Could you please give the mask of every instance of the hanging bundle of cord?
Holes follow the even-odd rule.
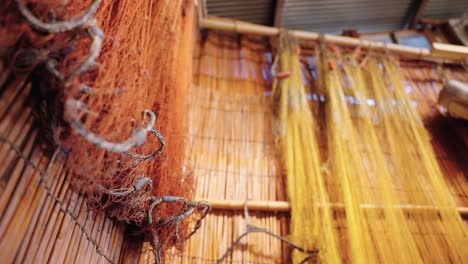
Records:
[[[332,45],[327,49],[322,47],[318,53],[321,60],[322,89],[327,95],[326,106],[328,145],[328,164],[332,183],[328,188],[332,200],[339,202],[345,212],[347,247],[341,251],[350,262],[355,263],[424,263],[428,261],[462,263],[467,256],[462,248],[468,238],[466,229],[448,189],[436,159],[426,130],[412,103],[399,72],[395,60],[382,55],[370,54],[361,57],[354,54],[343,55],[341,51]]]
[[[387,81],[393,89],[393,97],[396,102],[398,107],[392,111],[392,115],[399,118],[400,124],[393,123],[388,125],[388,135],[393,128],[395,137],[393,142],[392,157],[396,159],[394,162],[401,168],[411,171],[402,177],[405,182],[414,186],[420,185],[420,189],[424,190],[424,196],[419,198],[416,194],[411,196],[410,203],[414,204],[418,204],[422,201],[427,205],[437,209],[437,214],[433,214],[432,219],[430,216],[422,217],[424,221],[432,221],[434,229],[438,230],[443,237],[443,244],[439,242],[438,247],[432,253],[424,256],[424,262],[442,256],[442,260],[449,261],[453,263],[462,263],[468,258],[468,254],[463,245],[468,242],[468,232],[465,224],[456,209],[454,200],[450,193],[430,141],[430,137],[421,119],[411,101],[406,88],[403,84],[398,64],[391,60],[384,60],[378,65],[374,64],[372,70],[375,73],[381,64],[387,75]],[[409,159],[417,161],[416,165],[406,163]],[[409,157],[408,153],[411,153],[413,157]],[[404,159],[406,153],[407,160]],[[411,172],[416,169],[419,171]],[[398,144],[397,138],[400,140]]]
[[[192,179],[189,169],[185,166],[188,110],[188,95],[191,85],[191,61],[192,57],[194,10],[193,1],[187,0],[167,1],[111,1],[89,0],[76,2],[52,1],[7,0],[0,3],[0,54],[4,67],[0,80],[0,84],[18,75],[27,76],[32,86],[35,107],[42,126],[45,145],[67,159],[67,167],[73,172],[72,181],[79,189],[87,194],[89,204],[96,210],[105,210],[108,215],[118,220],[140,227],[154,246],[159,260],[162,248],[175,245],[191,236],[209,210],[209,205],[190,201],[192,194]]]
[[[278,52],[273,66],[274,76],[273,92],[275,103],[277,107],[276,135],[282,152],[285,171],[287,179],[287,191],[291,206],[291,240],[307,250],[317,251],[317,257],[320,262],[340,263],[340,258],[337,241],[336,232],[333,226],[333,217],[328,193],[320,159],[320,155],[316,132],[317,123],[313,116],[306,98],[306,93],[301,75],[301,67],[297,52],[299,48],[295,40],[285,33],[280,36]],[[307,260],[307,254],[294,250],[292,258],[293,263],[299,263]]]

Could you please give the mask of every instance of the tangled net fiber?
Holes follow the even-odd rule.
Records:
[[[188,109],[188,96],[191,85],[191,66],[194,29],[194,1],[186,0],[156,1],[150,0],[129,1],[93,0],[74,1],[59,0],[5,0],[0,5],[0,56],[4,73],[0,77],[0,84],[17,75],[27,76],[32,85],[37,113],[44,131],[45,144],[67,158],[67,164],[73,173],[72,183],[87,195],[89,205],[96,210],[104,210],[107,215],[120,221],[140,227],[156,248],[156,252],[160,258],[162,248],[177,245],[192,234],[198,228],[200,221],[209,211],[209,204],[189,202],[192,195],[192,179],[189,168],[184,167]]]
[[[292,254],[292,263],[305,263],[305,252],[315,250],[318,262],[333,263],[464,263],[468,256],[464,247],[468,238],[466,225],[458,211],[431,143],[430,135],[417,111],[409,88],[405,84],[398,58],[385,53],[377,53],[373,50],[363,53],[357,47],[353,52],[321,41],[315,48],[317,81],[311,91],[323,96],[323,104],[308,101],[304,80],[306,65],[299,57],[300,49],[297,40],[286,33],[280,37],[278,54],[273,65],[275,80],[273,87],[277,119],[277,134],[287,177],[287,188],[291,206],[291,240],[305,250],[295,249]]]

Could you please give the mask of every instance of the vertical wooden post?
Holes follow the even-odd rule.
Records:
[[[276,1],[273,25],[275,27],[281,27],[282,23],[284,6],[284,0],[276,0]]]

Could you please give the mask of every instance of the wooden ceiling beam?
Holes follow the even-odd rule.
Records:
[[[419,59],[451,60],[460,61],[468,58],[468,48],[457,46],[456,47],[438,46],[432,50],[425,48],[420,48],[389,43],[385,43],[334,35],[323,34],[298,30],[289,30],[289,33],[299,39],[305,40],[318,41],[321,39],[326,42],[340,45],[351,46],[386,51],[402,55],[406,57],[413,57]],[[223,18],[223,19],[211,16],[207,16],[200,22],[200,28],[236,32],[242,34],[254,34],[268,36],[278,36],[281,30],[276,27],[270,27],[231,19]]]
[[[429,0],[413,0],[411,4],[409,9],[408,14],[406,17],[405,24],[405,28],[414,29],[416,28],[417,24],[424,16],[425,10]]]
[[[285,2],[285,0],[276,0],[275,8],[274,13],[274,17],[273,26],[276,27],[281,27],[282,23],[284,6]]]

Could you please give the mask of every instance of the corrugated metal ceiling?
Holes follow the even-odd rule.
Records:
[[[287,28],[300,29],[326,33],[340,33],[344,29],[357,29],[361,32],[370,32],[383,31],[402,28],[411,0],[398,0],[386,1],[364,0],[317,0],[313,1],[297,0],[287,0],[284,7],[283,18],[283,26]]]
[[[425,16],[430,18],[449,19],[447,18],[459,17],[463,14],[464,10],[468,10],[468,0],[449,0],[451,1],[443,0],[430,0],[428,4],[426,9]]]
[[[223,17],[233,18],[254,23],[265,25],[271,25],[272,23],[275,6],[275,0],[213,0],[207,0],[207,6],[208,14]]]
[[[343,29],[356,29],[360,32],[376,32],[402,29],[406,21],[409,10],[415,0],[291,0],[284,0],[282,26],[291,29],[300,29],[310,31],[328,33],[341,33]],[[227,17],[265,25],[273,25],[275,10],[276,0],[207,0],[207,6],[208,14],[223,17]],[[464,9],[468,9],[468,0],[430,0],[425,9],[425,17],[445,19],[452,17],[460,16]]]

